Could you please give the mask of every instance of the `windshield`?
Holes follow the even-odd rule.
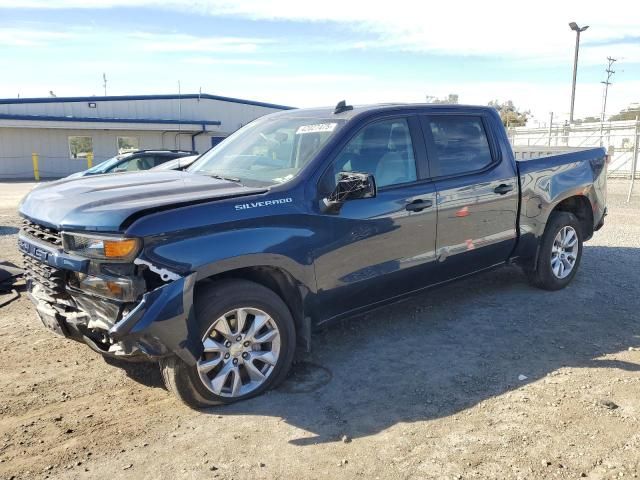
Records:
[[[200,158],[188,171],[193,173],[206,174],[236,181],[253,186],[272,185],[285,182],[296,176],[309,162],[327,142],[344,124],[345,120],[334,119],[273,117],[268,116],[259,119],[243,127]]]
[[[113,167],[119,162],[131,154],[125,154],[123,155],[118,155],[102,162],[98,164],[87,170],[87,173],[95,173],[93,174],[105,173]]]

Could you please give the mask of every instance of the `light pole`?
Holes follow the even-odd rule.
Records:
[[[576,32],[576,41],[574,61],[573,75],[572,90],[571,102],[570,115],[570,124],[572,124],[574,120],[574,113],[575,93],[576,85],[577,69],[579,48],[580,38],[580,33],[584,31],[590,27],[588,26],[580,27],[574,22],[569,23],[570,28]]]

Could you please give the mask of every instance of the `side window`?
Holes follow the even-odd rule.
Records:
[[[145,170],[151,168],[153,158],[145,157],[137,157],[120,163],[114,168],[109,172],[112,173],[117,172]]]
[[[155,167],[174,159],[170,156],[159,156],[155,157],[149,158],[150,167],[148,168],[152,168]],[[180,157],[175,157],[178,158]]]
[[[355,136],[344,148],[335,161],[333,167],[334,178],[342,171],[350,171],[374,174],[378,187],[400,184],[415,181],[417,177],[414,152],[408,123],[406,119],[395,119],[381,121],[368,125]]]
[[[151,168],[154,164],[155,157],[143,156],[145,157],[139,157],[135,159],[131,160],[127,166],[127,171],[133,171],[146,170]]]
[[[428,122],[436,149],[436,158],[432,160],[436,162],[436,173],[440,176],[455,175],[479,170],[486,167],[492,163],[491,153],[486,133],[480,117],[458,116],[433,116],[428,118]]]

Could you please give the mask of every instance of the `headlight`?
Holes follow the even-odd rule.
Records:
[[[69,253],[73,253],[81,256],[95,259],[110,260],[129,260],[138,252],[140,245],[140,240],[133,238],[125,238],[113,236],[106,236],[86,234],[67,233],[63,233],[63,242],[64,250]]]

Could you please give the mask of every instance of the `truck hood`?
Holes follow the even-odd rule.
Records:
[[[216,179],[208,176],[177,171],[148,171],[139,173],[126,173],[91,176],[80,178],[66,179],[44,184],[35,188],[22,200],[19,210],[22,215],[36,222],[57,229],[115,232],[121,231],[123,223],[131,216],[149,210],[219,199],[243,196],[266,192],[265,188],[252,188],[241,186],[237,183]]]

